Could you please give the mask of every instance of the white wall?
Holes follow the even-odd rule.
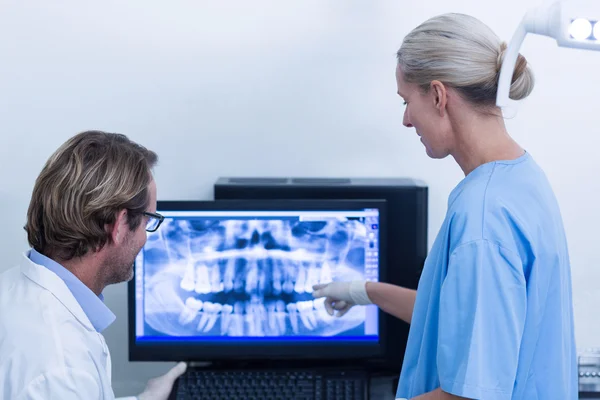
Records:
[[[443,220],[448,193],[462,177],[452,159],[436,161],[427,158],[414,132],[401,126],[403,107],[395,92],[395,53],[405,33],[430,16],[451,11],[470,13],[487,23],[507,41],[526,9],[538,2],[531,0],[507,0],[503,2],[482,2],[478,0],[387,1],[313,0],[278,1],[114,0],[99,2],[72,0],[0,0],[0,209],[3,217],[0,239],[6,259],[0,271],[14,264],[26,245],[23,226],[32,184],[47,157],[68,137],[86,128],[122,132],[159,153],[160,165],[156,171],[160,199],[206,199],[212,197],[212,184],[218,176],[408,176],[423,179],[430,185],[430,242]],[[560,49],[550,39],[529,36],[521,50],[536,71],[538,85],[515,119],[507,122],[512,135],[531,152],[550,177],[562,207],[571,247],[578,346],[600,345],[600,318],[595,306],[600,300],[600,265],[596,229],[600,222],[598,207],[600,162],[594,152],[599,145],[598,72],[600,53]],[[120,396],[141,390],[147,378],[165,371],[168,365],[127,362],[126,284],[119,284],[106,289],[106,301],[119,320],[105,332],[113,355],[115,392]]]

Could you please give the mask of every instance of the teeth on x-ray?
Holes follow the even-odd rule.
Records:
[[[187,220],[167,218],[157,232],[149,235],[144,257],[146,276],[145,322],[158,333],[177,336],[276,336],[299,335],[326,336],[338,335],[357,327],[365,321],[364,309],[355,306],[342,318],[331,317],[324,308],[324,299],[312,300],[313,285],[338,280],[364,279],[364,258],[368,243],[365,226],[360,221],[335,219],[313,222],[304,222],[280,220]]]
[[[201,318],[197,327],[198,331],[207,332],[211,330],[216,323],[219,316],[219,312],[223,309],[223,305],[217,303],[205,302],[203,307],[204,311],[201,313]]]
[[[294,286],[294,290],[298,293],[304,293],[305,289],[305,282],[306,272],[305,268],[301,265],[302,266],[299,266],[297,271],[296,282]]]
[[[183,325],[188,324],[194,320],[203,306],[203,302],[192,297],[188,297],[185,302],[185,306],[182,311],[179,318],[179,323]]]
[[[293,303],[289,303],[288,305],[287,303],[287,309],[290,321],[291,326],[294,333],[297,334],[299,330],[298,329],[298,321],[297,304]]]
[[[228,330],[231,319],[231,315],[233,311],[233,306],[232,306],[228,304],[224,304],[222,309],[221,312],[221,322],[220,331],[221,335],[225,335]]]
[[[313,303],[312,299],[307,301],[302,301],[298,302],[298,310],[300,314],[300,317],[304,325],[307,329],[311,330],[315,328],[317,323],[316,317],[314,313],[313,307]]]
[[[319,283],[327,283],[332,281],[332,275],[331,270],[327,261],[324,261],[321,266]]]
[[[286,322],[285,303],[280,300],[276,302],[275,306],[276,310],[275,312],[279,331],[279,335],[284,334],[286,331],[286,325],[285,320]]]
[[[207,266],[203,263],[199,263],[196,267],[196,278],[195,289],[196,293],[202,294],[206,294],[211,292],[211,288],[209,279],[209,275]]]
[[[244,322],[243,313],[244,305],[240,302],[236,302],[233,307],[234,312],[231,317],[231,322],[230,327],[228,331],[228,335],[233,336],[244,336]]]
[[[192,262],[190,261],[187,266],[185,270],[184,276],[180,284],[181,289],[185,290],[186,291],[194,291],[196,278],[195,280],[195,268]]]
[[[218,293],[223,291],[224,289],[224,284],[222,280],[221,279],[221,275],[220,270],[218,265],[213,265],[215,266],[212,266],[210,271],[211,287],[211,292],[214,293]]]
[[[235,265],[235,258],[230,259],[225,262],[227,263],[225,269],[223,281],[223,290],[226,292],[230,292],[234,287]]]

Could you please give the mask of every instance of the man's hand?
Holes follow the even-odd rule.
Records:
[[[333,316],[335,311],[337,311],[337,317],[341,317],[349,311],[352,306],[357,305],[367,305],[372,303],[366,292],[366,281],[353,281],[349,282],[333,282],[326,284],[313,285],[313,297],[318,298],[325,297],[325,307],[328,313]]]
[[[166,373],[166,374],[149,380],[145,389],[138,397],[139,400],[167,400],[172,390],[174,383],[178,377],[185,373],[188,364],[181,362],[174,367]]]

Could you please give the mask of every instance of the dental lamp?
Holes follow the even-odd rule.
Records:
[[[560,0],[550,3],[545,3],[528,11],[522,20],[507,47],[500,73],[498,85],[496,104],[500,107],[509,107],[514,101],[509,98],[510,88],[515,66],[521,45],[528,33],[547,36],[555,39],[559,47],[565,47],[600,51],[600,2],[596,1],[566,0]]]

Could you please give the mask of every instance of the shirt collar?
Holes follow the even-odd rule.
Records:
[[[525,151],[522,155],[514,159],[492,161],[481,165],[477,167],[458,183],[458,184],[451,192],[449,196],[447,207],[450,208],[454,202],[459,196],[471,180],[476,180],[483,175],[490,174],[493,170],[496,164],[501,164],[512,165],[520,163],[527,160],[531,158],[529,152]]]
[[[78,279],[74,274],[58,263],[31,248],[29,255],[30,260],[36,264],[43,266],[50,270],[63,280],[79,304],[97,332],[101,332],[114,322],[116,317],[104,303],[104,298],[102,294],[98,296]]]

